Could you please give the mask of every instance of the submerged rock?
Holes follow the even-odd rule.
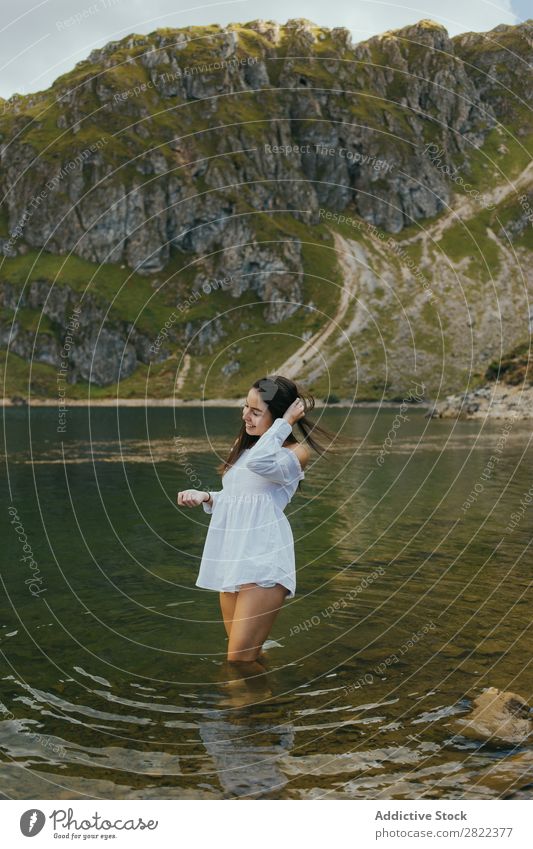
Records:
[[[510,692],[503,692],[491,686],[474,699],[474,710],[467,719],[457,719],[456,723],[460,729],[460,733],[470,737],[490,739],[494,738],[511,743],[521,743],[526,741],[533,731],[532,710],[520,695]]]

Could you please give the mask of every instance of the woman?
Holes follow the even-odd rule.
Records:
[[[220,603],[228,641],[227,661],[256,662],[285,598],[293,598],[296,586],[293,535],[288,521],[283,512],[305,475],[304,470],[310,458],[309,448],[292,435],[292,426],[298,424],[306,441],[321,455],[325,450],[309,433],[317,431],[329,438],[334,436],[307,418],[307,410],[314,407],[313,396],[303,394],[292,380],[277,375],[257,380],[248,393],[242,413],[243,424],[226,461],[217,469],[223,474],[223,490],[211,492],[187,490],[178,493],[178,505],[192,507],[202,505],[205,511],[212,515],[196,585],[220,592]]]

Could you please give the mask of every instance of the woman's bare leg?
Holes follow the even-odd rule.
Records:
[[[236,592],[220,592],[220,605],[223,618],[224,624],[228,638],[230,637],[231,630],[238,593]]]
[[[233,620],[229,636],[227,660],[233,662],[254,662],[260,658],[262,646],[269,634],[274,621],[289,590],[279,584],[269,588],[260,587],[255,584],[243,584],[238,594],[233,614]]]
[[[226,660],[219,668],[219,686],[221,690],[220,705],[225,706],[238,707],[255,704],[266,701],[272,697],[272,691],[269,684],[267,669],[262,663],[260,658],[256,661],[248,662],[231,662]]]

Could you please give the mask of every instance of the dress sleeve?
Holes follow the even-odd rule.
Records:
[[[212,514],[214,508],[220,491],[210,491],[209,493],[212,499],[212,505],[208,504],[206,500],[202,502],[202,506],[205,512],[209,514]]]
[[[305,476],[298,458],[292,449],[282,447],[282,443],[292,431],[292,427],[286,419],[276,418],[268,430],[261,436],[250,450],[244,467],[274,482],[284,485],[294,485]]]

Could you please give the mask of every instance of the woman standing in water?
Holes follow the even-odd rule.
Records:
[[[334,436],[308,419],[306,412],[314,407],[314,399],[300,391],[292,380],[277,375],[258,379],[249,391],[242,412],[243,424],[226,460],[218,469],[223,475],[222,490],[210,492],[187,490],[178,492],[178,506],[196,507],[201,504],[206,512],[212,515],[196,585],[219,592],[221,609],[228,640],[227,661],[253,662],[257,660],[285,598],[294,598],[296,584],[293,534],[284,512],[304,476],[310,453],[307,443],[321,454],[326,450],[309,434],[317,431],[330,439]],[[296,423],[301,430],[305,440],[299,443],[291,432]]]

